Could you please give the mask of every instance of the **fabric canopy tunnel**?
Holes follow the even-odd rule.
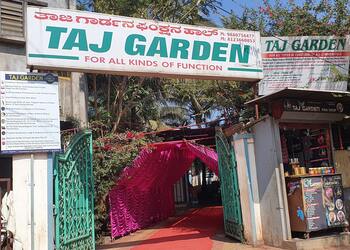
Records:
[[[110,212],[111,230],[112,238],[120,237],[165,219],[172,215],[175,211],[173,192],[173,186],[186,172],[190,167],[195,159],[198,158],[211,170],[218,176],[218,160],[216,152],[212,149],[185,141],[179,142],[170,142],[158,143],[142,150],[131,166],[126,167],[123,171],[114,188],[109,192]]]

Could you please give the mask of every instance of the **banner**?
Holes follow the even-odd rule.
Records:
[[[27,8],[27,64],[39,68],[94,72],[163,77],[182,77],[213,79],[227,79],[255,81],[263,78],[260,39],[260,32],[230,30],[177,24],[87,12],[31,7]]]
[[[261,39],[262,47],[264,78],[259,84],[259,95],[266,95],[285,88],[299,88],[323,90],[330,90],[347,91],[347,81],[349,66],[350,45],[349,36],[345,37],[332,37],[318,36],[306,37],[264,37]]]
[[[61,151],[60,130],[59,105],[58,96],[58,79],[57,75],[20,72],[0,72],[0,87],[1,91],[0,96],[1,130],[1,153],[9,153],[7,154],[30,152],[38,152]]]

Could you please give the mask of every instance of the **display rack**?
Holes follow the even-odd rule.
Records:
[[[329,133],[328,129],[324,128],[325,129],[319,129],[311,131],[310,132],[310,137],[312,138],[312,142],[313,146],[312,146],[308,149],[311,153],[311,157],[312,157],[309,161],[313,166],[317,166],[321,162],[327,162],[328,165],[330,165],[331,159],[330,152]],[[319,155],[321,154],[317,154],[316,150],[326,150],[325,154]],[[323,142],[319,142],[318,139],[321,136],[323,136]],[[316,155],[317,157],[314,156]]]

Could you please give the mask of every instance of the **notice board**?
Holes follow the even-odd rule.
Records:
[[[0,87],[1,91],[0,96],[1,122],[1,153],[10,154],[29,152],[38,152],[61,151],[60,130],[59,105],[58,88],[58,76],[51,74],[25,73],[13,72],[0,72]]]
[[[262,37],[261,41],[264,78],[259,84],[259,95],[266,95],[287,88],[300,88],[322,90],[328,90],[347,91],[347,79],[349,66],[350,44],[350,36],[343,37],[309,36],[303,36],[301,37]]]

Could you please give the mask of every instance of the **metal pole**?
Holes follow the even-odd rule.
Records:
[[[31,250],[34,250],[34,228],[35,224],[34,223],[34,155],[32,154],[31,153],[30,171],[30,190],[31,208],[31,215],[30,213],[31,219],[30,218],[31,223]]]

